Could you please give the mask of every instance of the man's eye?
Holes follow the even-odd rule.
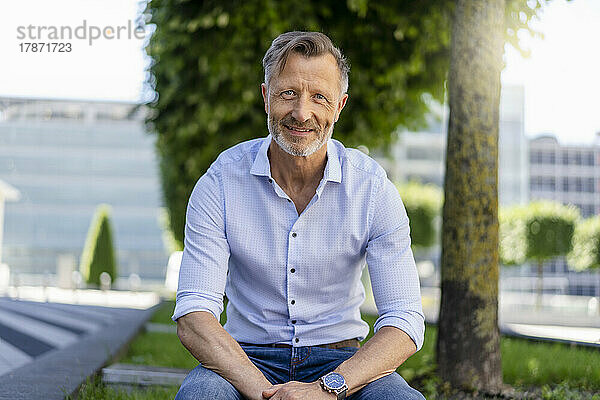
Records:
[[[287,91],[283,91],[281,94],[285,96],[293,96],[295,94],[293,90],[285,90]]]
[[[327,98],[321,94],[319,93],[318,92],[315,96],[315,98],[317,98],[319,100],[327,100]]]

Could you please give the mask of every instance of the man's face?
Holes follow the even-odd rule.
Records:
[[[268,88],[262,83],[262,92],[268,119],[268,129],[277,144],[285,151],[294,156],[308,156],[320,149],[332,135],[334,123],[338,120],[341,111],[345,105],[348,95],[341,95],[340,82],[340,73],[334,57],[330,54],[308,58],[296,53],[291,53],[282,72],[278,75],[272,77]]]

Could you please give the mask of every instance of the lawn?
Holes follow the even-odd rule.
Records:
[[[589,399],[600,400],[600,395],[594,395],[590,393],[600,392],[600,351],[595,348],[578,347],[557,343],[547,343],[507,337],[501,337],[502,366],[504,382],[524,391],[536,386],[536,396],[527,398],[562,399]],[[127,354],[118,362],[193,369],[197,362],[180,343],[175,333],[144,332],[131,343]],[[397,371],[409,382],[425,393],[428,399],[443,398],[436,394],[435,361],[435,346],[437,331],[435,326],[427,325],[425,341],[422,349],[403,364]],[[133,391],[129,394],[115,392],[100,385],[91,385],[87,390],[96,391],[94,396],[78,398],[119,399],[147,399],[172,398],[172,394],[143,391]],[[152,322],[173,324],[170,318],[173,308],[173,302],[165,302],[152,318]],[[372,326],[377,317],[366,315],[362,317]],[[143,396],[141,397],[117,397],[119,396]],[[156,387],[156,391],[164,390]]]

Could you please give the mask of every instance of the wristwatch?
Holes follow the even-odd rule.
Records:
[[[341,374],[334,372],[330,372],[320,378],[320,382],[322,389],[337,396],[337,400],[341,400],[345,399],[348,388],[344,378]]]

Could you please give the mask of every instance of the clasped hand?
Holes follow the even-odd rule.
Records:
[[[274,385],[270,388],[262,392],[263,399],[276,400],[329,400],[336,399],[335,394],[327,392],[321,388],[320,383],[317,381],[309,383],[295,381],[291,381],[284,384],[280,384]]]

